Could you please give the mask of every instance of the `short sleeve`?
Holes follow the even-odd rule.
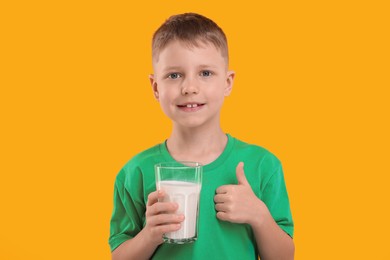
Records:
[[[142,220],[138,213],[139,209],[137,209],[136,204],[132,198],[130,194],[125,187],[125,173],[123,169],[118,175],[115,182],[114,191],[114,198],[113,211],[110,223],[110,231],[109,244],[112,252],[115,249],[124,242],[134,237],[142,228]]]
[[[293,237],[294,230],[294,226],[290,207],[288,195],[285,183],[284,176],[281,164],[279,163],[274,172],[270,177],[268,181],[265,185],[264,189],[262,193],[262,200],[267,206],[271,214],[275,221],[281,229],[285,231],[290,237]]]

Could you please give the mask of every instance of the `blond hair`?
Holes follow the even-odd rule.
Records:
[[[166,20],[157,30],[153,35],[152,44],[152,55],[153,61],[158,61],[158,57],[161,51],[173,40],[178,40],[191,47],[199,47],[200,42],[205,44],[212,43],[221,53],[228,63],[228,49],[226,36],[220,27],[215,22],[208,18],[199,14],[193,13],[185,13],[183,14],[173,15]]]

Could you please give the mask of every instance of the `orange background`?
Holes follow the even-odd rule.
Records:
[[[0,139],[0,206],[0,259],[110,259],[108,241],[114,179],[118,171],[133,155],[165,139],[170,132],[170,125],[152,96],[147,75],[151,73],[150,40],[155,29],[170,15],[189,11],[202,13],[216,21],[225,31],[229,40],[231,63],[229,67],[237,72],[233,94],[226,100],[222,120],[225,131],[240,139],[266,147],[282,159],[295,222],[296,259],[390,259],[388,248],[389,224],[389,133],[389,10],[384,1],[226,1],[39,1],[3,1],[0,5],[0,87],[1,134]]]

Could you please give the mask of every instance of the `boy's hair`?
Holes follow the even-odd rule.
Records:
[[[228,53],[227,38],[222,30],[215,22],[208,18],[195,13],[185,13],[183,14],[173,15],[164,22],[153,35],[152,46],[152,57],[154,61],[158,61],[158,57],[161,51],[173,40],[178,40],[191,47],[199,47],[199,43],[212,43],[221,53],[228,64]]]

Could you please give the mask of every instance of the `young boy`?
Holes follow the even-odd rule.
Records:
[[[188,13],[170,17],[154,34],[152,47],[154,75],[149,76],[154,95],[165,113],[173,122],[172,132],[166,142],[157,145],[137,155],[125,165],[118,175],[115,184],[114,205],[109,243],[111,247],[113,259],[258,259],[294,259],[293,224],[281,165],[278,159],[268,151],[258,146],[247,144],[223,132],[220,125],[220,111],[225,97],[229,95],[232,89],[234,72],[228,70],[228,50],[226,37],[222,30],[211,20],[198,14]],[[193,243],[180,245],[163,243],[162,234],[178,230],[185,216],[176,213],[177,203],[159,202],[165,193],[156,191],[154,165],[166,161],[196,161],[204,165],[200,204],[198,240]]]

